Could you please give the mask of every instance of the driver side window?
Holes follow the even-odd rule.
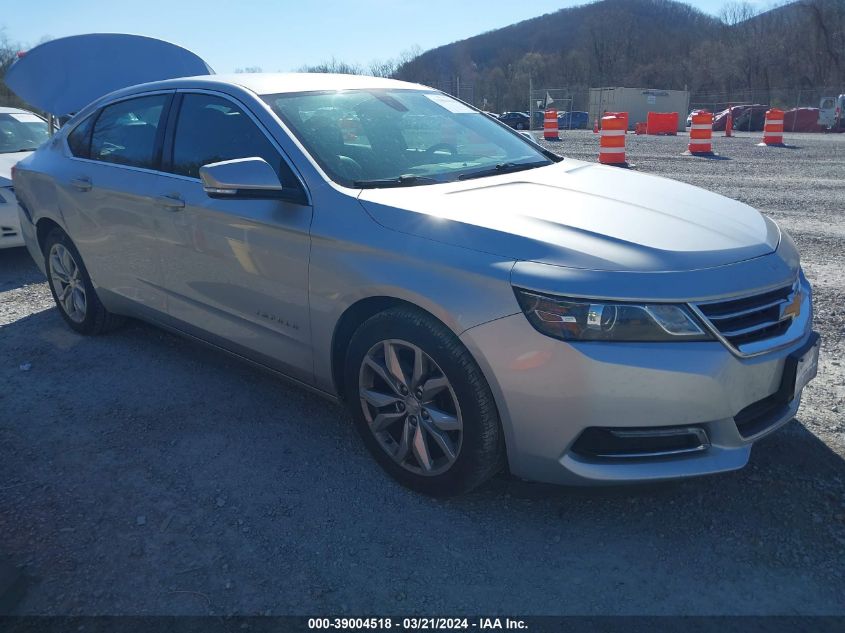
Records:
[[[283,187],[292,191],[302,189],[298,181],[276,148],[242,108],[233,102],[213,95],[188,93],[183,96],[173,140],[172,157],[168,171],[172,173],[198,179],[200,167],[212,163],[240,158],[257,157],[263,158],[277,173]]]

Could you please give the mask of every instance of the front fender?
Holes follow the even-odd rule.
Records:
[[[324,214],[315,213],[309,278],[316,386],[333,393],[332,364],[332,342],[335,329],[344,311],[359,301],[372,297],[394,298],[413,304],[432,314],[457,335],[476,325],[520,311],[509,282],[510,272],[515,261],[494,255],[472,251],[393,231],[374,222],[358,204]]]

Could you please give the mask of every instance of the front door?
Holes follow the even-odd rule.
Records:
[[[163,169],[170,171],[161,178],[158,194],[172,200],[162,257],[168,295],[169,314],[183,327],[221,346],[254,359],[310,384],[313,380],[308,297],[308,265],[312,208],[304,203],[304,191],[281,154],[244,107],[224,97],[206,93],[180,94],[172,141],[166,144]],[[276,168],[285,189],[303,194],[297,201],[249,199],[228,200],[208,198],[199,179],[199,167],[213,162],[255,156],[263,158]]]

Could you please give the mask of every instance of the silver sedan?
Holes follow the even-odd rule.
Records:
[[[63,318],[79,334],[97,334],[115,327],[127,316],[140,318],[227,351],[347,405],[368,449],[390,475],[418,491],[441,495],[467,492],[504,468],[519,477],[551,482],[587,484],[660,480],[733,470],[747,463],[752,443],[794,417],[804,385],[815,376],[819,344],[813,331],[811,290],[790,237],[752,208],[695,187],[625,170],[560,158],[462,102],[423,86],[384,79],[330,75],[239,74],[170,80],[131,87],[101,98],[78,113],[55,137],[16,167],[15,183],[26,246],[47,277]]]

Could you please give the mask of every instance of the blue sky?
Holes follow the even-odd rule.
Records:
[[[569,6],[584,4],[583,0],[531,0],[527,2],[494,0],[357,0],[338,2],[307,0],[243,0],[232,2],[213,0],[145,0],[141,2],[117,0],[32,0],[15,2],[13,11],[0,11],[0,26],[12,41],[33,45],[46,36],[53,38],[89,32],[125,32],[157,37],[183,46],[200,55],[218,72],[230,72],[240,67],[259,66],[265,71],[287,71],[335,57],[351,63],[366,64],[375,59],[388,59],[416,45],[424,50]],[[726,0],[695,0],[695,6],[716,16]],[[766,0],[756,0],[754,4],[767,5]]]

